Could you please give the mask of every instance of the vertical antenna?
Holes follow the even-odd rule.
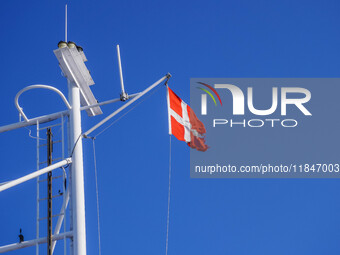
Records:
[[[67,3],[65,6],[65,42],[67,42]]]
[[[119,69],[120,76],[121,90],[122,91],[120,99],[123,101],[126,101],[124,100],[128,99],[128,95],[125,92],[123,78],[121,62],[120,51],[119,45],[117,45],[117,53]]]

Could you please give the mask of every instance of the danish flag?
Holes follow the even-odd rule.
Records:
[[[179,97],[167,86],[167,99],[168,109],[169,131],[169,135],[173,134],[178,140],[184,141],[192,148],[196,149],[200,151],[205,151],[209,148],[205,143],[205,137],[206,130],[203,123],[199,120],[192,109]]]

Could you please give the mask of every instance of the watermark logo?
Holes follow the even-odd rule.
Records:
[[[215,106],[217,106],[217,103],[214,97],[211,92],[204,88],[198,87],[197,88],[207,93],[207,94],[201,94],[201,98],[202,102],[201,107],[201,113],[202,115],[206,115],[207,113],[207,95],[208,94],[212,99],[214,102]],[[217,92],[213,87],[205,83],[199,82],[198,83],[210,89],[217,97],[219,101],[221,106],[222,106],[222,101],[219,94]]]
[[[312,115],[308,109],[303,105],[311,100],[311,92],[305,88],[295,87],[281,87],[281,115],[283,116],[287,115],[287,105],[294,105],[305,115],[310,116]],[[245,115],[245,97],[243,92],[240,88],[235,85],[229,84],[214,84],[214,87],[218,89],[226,89],[231,92],[233,104],[233,115]],[[268,109],[255,109],[253,102],[253,88],[248,86],[247,91],[247,106],[250,112],[255,115],[264,116],[273,114],[277,110],[278,106],[278,87],[272,87],[272,106]],[[201,115],[207,115],[207,95],[202,93],[201,98]],[[216,90],[211,86],[201,82],[197,82],[212,90],[218,98],[222,107],[222,102],[220,97]],[[197,87],[207,93],[213,100],[216,106],[216,101],[212,94],[207,90],[203,88]],[[293,98],[289,98],[289,94],[298,94],[304,97]]]
[[[216,98],[217,98],[222,108],[223,107],[221,96],[224,97],[228,96],[229,102],[232,102],[232,115],[235,116],[245,116],[246,111],[257,116],[269,116],[276,113],[282,116],[287,116],[287,108],[291,109],[295,108],[305,116],[312,116],[312,113],[308,109],[307,104],[311,99],[311,93],[308,89],[300,87],[271,87],[271,93],[270,97],[262,95],[258,92],[255,97],[253,87],[246,87],[244,91],[239,87],[233,84],[223,84],[219,83],[211,85],[201,82],[197,82],[205,87],[196,87],[205,93],[201,94],[201,115],[208,115],[208,109],[207,96],[208,94],[213,101],[216,107],[218,104]],[[281,126],[286,127],[296,127],[298,123],[296,119],[269,119],[271,118],[261,119],[260,118],[247,120],[245,119],[240,122],[234,122],[236,124],[241,124],[245,127],[261,127],[269,122],[273,128],[275,122],[281,122]],[[229,124],[233,126],[233,119],[228,120],[224,118],[217,118],[213,120],[213,126]],[[265,107],[265,109],[260,109],[254,106],[254,97],[258,100],[263,100],[266,102],[271,102],[270,107]],[[226,109],[225,107],[230,107],[231,103],[226,106],[219,111],[221,114]]]
[[[190,177],[195,178],[340,178],[340,162],[337,151],[340,140],[339,132],[340,120],[339,116],[340,103],[338,99],[340,90],[340,78],[207,78],[199,77],[190,79],[190,106],[204,125],[206,129],[205,139],[210,149],[204,153],[194,150],[190,150]]]

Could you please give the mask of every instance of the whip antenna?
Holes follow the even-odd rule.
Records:
[[[119,45],[117,45],[117,53],[119,69],[120,76],[121,90],[122,91],[120,97],[121,101],[126,101],[128,98],[128,96],[126,92],[125,93],[123,78],[121,62],[120,51]]]
[[[65,42],[67,42],[67,3],[65,6]]]

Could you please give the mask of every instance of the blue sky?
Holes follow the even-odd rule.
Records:
[[[126,91],[131,94],[142,90],[168,72],[172,74],[170,85],[177,94],[189,103],[190,78],[239,77],[339,77],[340,42],[339,29],[339,1],[213,1],[69,1],[69,39],[82,46],[88,59],[87,65],[96,84],[91,88],[99,101],[118,97],[120,92],[117,61],[114,45],[120,43]],[[340,185],[338,179],[190,179],[189,166],[189,147],[173,138],[173,166],[169,241],[169,254],[225,255],[262,254],[338,254],[340,250],[340,204],[338,198]],[[168,135],[165,90],[161,88],[136,108],[96,139],[99,190],[102,254],[163,254],[165,250],[167,200],[169,139]],[[25,86],[35,84],[51,84],[67,94],[66,79],[61,76],[57,61],[52,51],[64,37],[64,1],[5,1],[0,9],[1,49],[1,126],[18,121],[18,115],[13,102],[16,93]],[[27,240],[35,238],[36,184],[34,180],[0,193],[0,245],[17,242],[20,226]],[[27,128],[1,134],[1,161],[0,182],[19,177],[32,171],[36,166],[35,140],[29,137]],[[98,250],[93,154],[91,140],[83,140],[84,150],[87,239],[88,254],[97,254]],[[65,109],[60,99],[52,93],[41,91],[32,91],[22,96],[20,103],[29,118]],[[83,129],[86,130],[122,104],[101,107],[105,115],[91,118],[83,113]],[[28,248],[11,254],[34,254],[34,248]],[[45,254],[45,246],[41,246],[41,254]],[[61,254],[61,243],[56,254]]]

